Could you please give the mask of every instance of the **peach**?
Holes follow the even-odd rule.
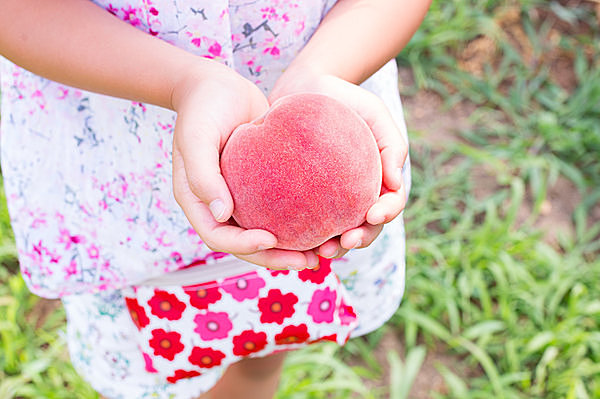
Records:
[[[367,211],[379,197],[382,181],[382,170],[380,154],[371,130],[361,117],[347,106],[325,95],[304,93],[282,97],[273,104],[264,116],[250,123],[241,125],[234,130],[226,143],[221,155],[221,170],[234,200],[233,218],[239,226],[249,229],[264,229],[274,234],[278,239],[277,248],[299,250],[315,248],[329,239],[364,223]]]

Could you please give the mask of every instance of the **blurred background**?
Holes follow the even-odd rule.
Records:
[[[385,327],[340,349],[334,345],[316,345],[288,356],[278,399],[327,398],[419,399],[458,398],[600,398],[600,0],[520,1],[482,0],[435,1],[421,29],[398,57],[400,85],[411,141],[413,188],[405,215],[407,227],[407,286],[403,304]],[[0,398],[97,398],[92,389],[77,376],[69,361],[63,334],[65,318],[59,302],[31,296],[20,277],[4,197],[0,191]]]

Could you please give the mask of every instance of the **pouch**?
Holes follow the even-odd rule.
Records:
[[[354,310],[349,302],[345,288],[330,267],[331,260],[321,258],[318,268],[299,271],[275,271],[257,267],[252,271],[237,275],[191,285],[172,285],[158,286],[138,285],[127,289],[126,302],[133,322],[139,330],[139,346],[146,361],[146,371],[163,375],[166,381],[174,383],[179,379],[197,376],[212,370],[224,370],[226,366],[246,357],[261,357],[282,351],[296,349],[320,341],[334,341],[343,346],[358,323]]]

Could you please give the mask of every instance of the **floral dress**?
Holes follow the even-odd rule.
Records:
[[[379,327],[393,314],[401,300],[404,284],[404,232],[401,217],[390,223],[372,245],[333,262],[325,261],[313,272],[272,272],[244,263],[227,254],[212,252],[197,236],[173,198],[171,186],[171,147],[175,116],[171,110],[83,91],[44,79],[0,58],[1,102],[0,147],[3,179],[23,277],[31,291],[41,296],[63,299],[68,318],[67,337],[74,366],[107,398],[192,398],[212,387],[228,364],[243,356],[261,356],[320,340],[332,340],[342,344],[348,337],[360,335]],[[193,53],[225,63],[267,92],[313,33],[335,0],[96,0],[97,5],[113,15],[147,33]],[[397,89],[397,69],[392,61],[362,85],[383,99],[406,137],[406,130]],[[180,349],[170,329],[179,324],[196,335],[179,338]],[[196,310],[186,319],[187,312],[161,313],[161,306],[182,306]],[[198,306],[197,296],[212,293],[214,301]],[[410,185],[408,162],[404,170],[405,184]],[[181,357],[181,368],[166,366]],[[239,316],[248,313],[252,319]]]

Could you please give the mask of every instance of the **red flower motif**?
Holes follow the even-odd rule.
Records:
[[[258,306],[261,313],[260,321],[263,323],[275,323],[282,324],[284,319],[293,315],[295,311],[294,306],[298,301],[298,297],[292,293],[288,293],[283,295],[279,289],[271,289],[269,292],[267,297],[259,299]]]
[[[190,304],[195,307],[199,309],[207,309],[209,305],[215,303],[220,300],[222,296],[217,285],[216,281],[212,281],[196,285],[184,286],[183,289],[186,294],[190,297]]]
[[[133,298],[125,298],[126,304],[132,319],[138,330],[140,330],[149,324],[149,320],[143,307],[138,303],[137,299]]]
[[[152,338],[149,342],[150,346],[154,349],[154,354],[165,358],[172,361],[177,353],[183,351],[184,347],[180,340],[182,336],[176,332],[167,332],[162,329],[152,330]]]
[[[300,324],[299,326],[295,326],[291,325],[284,328],[281,333],[277,334],[275,337],[275,341],[277,345],[281,345],[302,343],[308,340],[309,336],[306,324]]]
[[[319,264],[316,268],[310,269],[304,269],[298,272],[298,277],[303,281],[310,281],[317,284],[322,284],[326,277],[331,271],[331,264],[332,260],[327,258],[319,257]]]
[[[309,341],[309,343],[313,343],[322,342],[326,341],[337,342],[337,334],[333,334],[321,337],[317,339]]]
[[[252,353],[257,352],[263,349],[267,345],[266,333],[262,332],[257,333],[251,330],[246,330],[233,338],[233,342],[234,346],[233,351],[234,354],[240,356],[246,356]]]
[[[265,286],[265,281],[255,272],[252,272],[224,279],[222,286],[223,290],[229,293],[233,298],[239,302],[241,302],[247,299],[255,299],[259,294],[259,290]]]
[[[199,376],[202,374],[199,372],[194,370],[188,371],[180,369],[176,369],[175,372],[173,376],[170,376],[165,379],[169,382],[173,384],[182,379],[187,379]]]
[[[279,275],[280,274],[287,275],[291,272],[288,270],[270,270],[271,275],[274,276],[274,277]]]
[[[204,368],[211,368],[220,365],[225,355],[223,352],[209,348],[194,347],[189,357],[188,358],[191,363],[199,367]]]
[[[176,320],[180,318],[186,306],[183,302],[179,301],[175,295],[161,290],[155,289],[153,297],[147,302],[151,307],[151,313],[161,318],[165,318],[169,320]]]

